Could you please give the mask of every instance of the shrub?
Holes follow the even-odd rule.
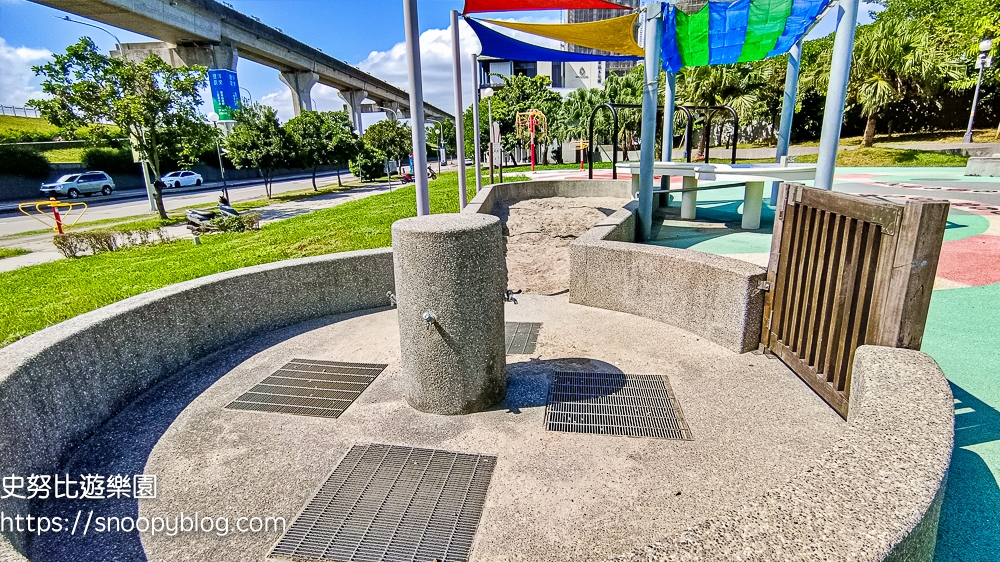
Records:
[[[0,145],[0,174],[10,174],[33,178],[45,178],[49,172],[49,162],[41,153],[33,149],[11,145]]]
[[[351,172],[357,177],[363,181],[372,181],[384,175],[385,171],[385,157],[383,153],[377,150],[366,146],[349,165]]]
[[[131,151],[127,149],[101,148],[86,148],[81,159],[83,164],[87,169],[103,171],[110,174],[119,173],[134,173],[138,171],[137,164],[134,163]]]
[[[115,251],[129,247],[147,245],[157,242],[167,241],[166,235],[162,228],[155,229],[143,229],[123,231],[105,230],[94,230],[75,233],[59,234],[53,238],[53,243],[56,247],[66,258],[73,258],[78,257],[88,251],[93,254]]]
[[[210,223],[214,226],[221,232],[239,232],[256,231],[260,229],[260,221],[261,215],[258,213],[247,213],[236,216],[230,216],[213,219]]]

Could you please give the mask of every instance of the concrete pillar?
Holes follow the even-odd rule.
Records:
[[[141,43],[124,43],[119,46],[120,50],[112,51],[111,56],[115,58],[123,58],[129,61],[139,63],[146,59],[151,53],[158,56],[174,68],[197,65],[212,69],[222,69],[236,71],[238,60],[238,50],[231,45],[185,46],[179,46],[164,42],[143,42]]]
[[[859,5],[859,0],[841,0],[838,6],[838,19],[830,72],[830,77],[819,150],[815,187],[832,191],[837,156],[848,87]]]
[[[776,162],[781,163],[783,158],[787,157],[789,147],[797,96],[797,86],[800,74],[802,38],[789,51],[786,73],[786,78],[782,106],[781,118],[779,128],[776,155]],[[776,204],[780,182],[772,182],[771,192],[770,196],[772,204]]]
[[[503,296],[508,282],[501,222],[496,216],[480,214],[437,214],[402,219],[392,225],[395,284],[398,307],[402,371],[404,378],[404,397],[411,406],[423,412],[452,415],[479,412],[503,400],[506,394]]]
[[[319,80],[319,75],[311,71],[282,71],[279,75],[280,80],[290,88],[295,116],[300,115],[302,111],[312,111],[311,89]]]
[[[656,116],[658,101],[658,83],[660,64],[660,54],[662,34],[662,17],[663,5],[659,2],[651,2],[646,4],[645,22],[645,74],[642,101],[640,172],[639,200],[637,212],[639,220],[638,241],[648,240],[651,234],[653,207],[653,184],[655,149]]]
[[[351,117],[354,128],[359,134],[363,132],[363,128],[361,118],[362,113],[361,108],[362,102],[367,98],[368,92],[364,90],[345,90],[338,91],[338,94],[345,102],[347,106],[346,108]]]

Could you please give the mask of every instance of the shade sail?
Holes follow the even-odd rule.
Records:
[[[829,6],[832,0],[686,0],[667,7],[666,22],[662,46],[663,67],[670,72],[677,72],[682,66],[701,66],[753,61],[784,54],[809,31]]]
[[[546,48],[520,41],[488,28],[478,21],[471,18],[464,18],[476,34],[482,46],[480,56],[491,57],[508,60],[532,61],[571,62],[604,61],[627,61],[636,60],[641,57],[633,56],[600,55],[572,52]]]
[[[631,8],[605,0],[466,0],[463,14],[489,12],[538,10],[571,9],[605,9],[630,10]]]
[[[633,32],[639,13],[593,22],[563,24],[543,24],[485,20],[492,24],[584,47],[615,53],[643,57],[644,49],[637,44]]]

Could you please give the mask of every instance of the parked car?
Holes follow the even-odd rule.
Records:
[[[100,171],[93,171],[80,174],[70,174],[62,176],[54,182],[42,184],[40,192],[42,196],[49,197],[67,196],[72,199],[76,199],[81,195],[89,196],[98,193],[110,195],[116,187],[110,175]]]
[[[197,173],[189,171],[175,171],[162,176],[161,180],[169,187],[175,187],[190,186],[194,185],[199,186],[203,184],[203,177]]]

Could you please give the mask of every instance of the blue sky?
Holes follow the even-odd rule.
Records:
[[[397,86],[406,88],[406,69],[402,46],[404,37],[402,0],[228,0],[238,11],[258,17],[265,23],[350,64],[355,65]],[[90,36],[105,52],[114,48],[114,39],[102,31],[56,19],[67,13],[25,0],[0,0],[0,104],[21,105],[38,92],[38,82],[30,71],[30,65],[42,63],[52,52],[60,52],[84,35]],[[461,8],[461,0],[419,0],[419,20],[421,31],[425,94],[430,102],[444,109],[452,109],[449,11]],[[285,119],[291,115],[291,100],[286,87],[279,81],[275,70],[244,60],[237,65],[241,86],[249,90],[254,100],[272,104]],[[318,85],[312,92],[318,109],[340,109],[343,104],[333,89]],[[108,28],[124,42],[137,42],[154,40],[122,29]],[[522,20],[559,22],[559,12],[533,12]],[[479,44],[465,26],[462,43],[463,54],[475,52]],[[814,30],[814,37],[832,32],[835,18],[829,17]],[[862,6],[861,23],[869,22],[868,6]]]

